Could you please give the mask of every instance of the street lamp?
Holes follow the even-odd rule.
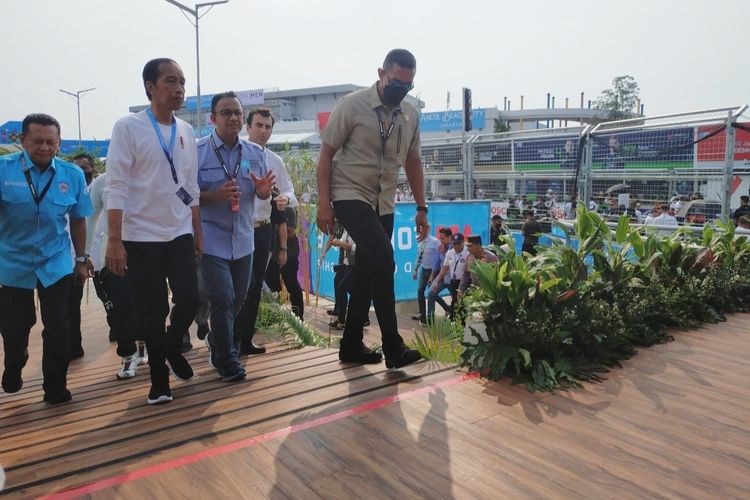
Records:
[[[228,3],[230,0],[221,0],[195,4],[194,10],[186,6],[175,0],[165,0],[169,3],[174,5],[179,8],[195,28],[196,46],[196,68],[197,90],[196,117],[196,125],[201,128],[201,102],[200,79],[200,61],[199,38],[199,20],[201,16],[199,12],[201,8],[207,7],[211,8],[215,5]],[[186,12],[193,16],[194,22],[184,13]]]
[[[60,89],[58,90],[71,96],[76,100],[77,106],[78,131],[79,139],[79,148],[82,142],[81,129],[80,106],[80,97],[84,94],[91,91],[95,90],[95,88],[88,88],[90,89],[79,90],[75,92],[65,91],[67,90]]]

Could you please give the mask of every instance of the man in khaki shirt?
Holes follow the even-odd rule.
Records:
[[[396,185],[399,168],[403,165],[417,205],[416,222],[419,242],[429,233],[422,164],[420,157],[419,116],[413,105],[401,102],[412,87],[416,69],[416,60],[411,53],[403,49],[395,49],[388,53],[374,85],[343,97],[334,109],[321,136],[322,142],[317,171],[319,202],[317,220],[319,228],[327,235],[333,230],[334,218],[339,220],[357,245],[358,251],[354,271],[354,282],[339,357],[342,362],[379,363],[382,355],[369,351],[363,344],[363,325],[367,317],[370,299],[372,299],[381,330],[386,367],[399,368],[421,359],[418,352],[407,348],[398,332],[395,310],[394,273],[394,253],[390,242],[393,230]]]

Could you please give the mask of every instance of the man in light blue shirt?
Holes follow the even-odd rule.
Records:
[[[22,370],[28,359],[28,341],[30,329],[36,322],[34,289],[38,290],[43,326],[43,377],[44,401],[53,404],[69,401],[71,397],[66,381],[69,358],[69,328],[68,305],[70,290],[74,278],[79,283],[85,282],[93,269],[85,251],[86,230],[85,218],[92,210],[83,173],[77,166],[55,158],[60,142],[60,125],[52,116],[32,113],[23,120],[21,141],[24,151],[0,157],[0,327],[5,353],[2,386],[6,393],[18,392],[23,385]],[[71,254],[71,238],[75,252],[75,266]],[[66,230],[67,216],[70,221],[70,237]]]
[[[419,315],[413,318],[423,324],[427,324],[425,305],[425,290],[432,275],[433,267],[438,259],[440,250],[442,243],[434,236],[429,235],[418,244],[418,256],[414,266],[413,279],[418,281],[417,297],[419,310]]]
[[[244,115],[240,100],[232,91],[214,95],[210,115],[217,128],[211,135],[200,140],[197,145],[198,165],[198,182],[200,190],[201,222],[203,227],[204,245],[200,266],[206,293],[210,306],[211,331],[206,338],[211,349],[210,362],[223,381],[238,381],[244,379],[246,374],[238,359],[237,347],[233,339],[234,322],[247,294],[251,274],[254,245],[252,216],[255,197],[269,198],[276,177],[266,169],[264,154],[258,146],[238,137],[244,123]]]

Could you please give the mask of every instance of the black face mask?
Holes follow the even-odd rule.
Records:
[[[85,179],[87,186],[88,184],[89,186],[93,179],[93,173],[85,173]]]
[[[411,89],[411,85],[402,83],[396,80],[391,79],[387,85],[383,87],[383,99],[384,103],[390,106],[398,106]]]

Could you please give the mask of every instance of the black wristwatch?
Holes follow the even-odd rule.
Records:
[[[78,263],[87,263],[90,257],[90,255],[89,254],[85,254],[82,256],[76,256],[75,258],[75,262]]]
[[[417,212],[422,211],[426,213],[428,213],[428,207],[426,206],[417,206],[416,209]]]

